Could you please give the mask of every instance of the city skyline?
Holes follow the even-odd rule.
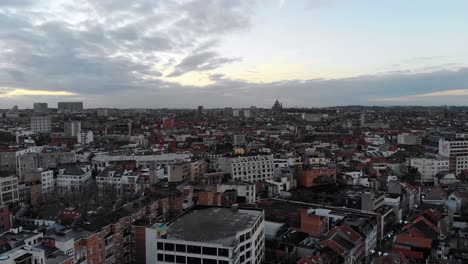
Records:
[[[293,1],[138,1],[130,3],[126,1],[84,1],[77,4],[72,1],[50,1],[9,0],[0,2],[0,103],[6,108],[18,105],[22,108],[31,108],[33,102],[47,102],[51,107],[60,101],[84,101],[86,108],[104,107],[127,108],[195,108],[198,104],[210,108],[229,106],[238,107],[256,106],[269,108],[277,98],[282,101],[285,107],[316,107],[345,105],[464,105],[468,97],[467,36],[463,32],[468,19],[465,15],[468,3],[461,1],[442,2],[438,1],[393,1],[389,3],[378,3],[371,1],[329,1],[325,0]]]

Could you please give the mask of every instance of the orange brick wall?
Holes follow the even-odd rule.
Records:
[[[311,187],[316,186],[322,184],[317,182],[318,179],[323,176],[333,178],[333,181],[336,182],[336,169],[334,168],[312,168],[314,169],[309,169],[301,171],[300,176],[300,184],[305,187]]]
[[[306,209],[302,209],[301,212],[301,231],[307,233],[311,236],[315,237],[319,237],[327,231],[327,227],[326,218],[324,217],[313,215],[308,215]]]

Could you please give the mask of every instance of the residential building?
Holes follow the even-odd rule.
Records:
[[[24,181],[25,177],[24,173],[32,172],[39,168],[45,168],[53,169],[57,168],[61,164],[70,164],[76,162],[76,156],[74,152],[65,152],[61,151],[51,152],[42,152],[42,147],[37,149],[33,148],[16,152],[16,160],[17,174],[20,181]]]
[[[50,133],[51,131],[51,117],[49,116],[32,116],[31,119],[31,130],[35,133]]]
[[[91,167],[88,165],[69,165],[67,166],[59,167],[58,171],[57,180],[57,190],[62,193],[78,193],[84,190],[85,184],[91,179],[92,175]]]
[[[4,205],[0,205],[0,234],[5,233],[3,232],[9,231],[13,223],[12,222],[12,215],[10,215],[9,205],[5,204]]]
[[[190,179],[191,171],[191,163],[187,162],[179,162],[168,165],[167,168],[168,182],[173,183],[179,183],[184,182]]]
[[[4,177],[0,177],[0,205],[5,205],[15,203],[19,201],[18,179],[16,176],[8,176]]]
[[[58,102],[58,112],[61,113],[79,113],[83,112],[83,102]]]
[[[48,111],[48,104],[46,103],[33,103],[33,112],[36,113],[47,113]]]
[[[311,187],[320,185],[324,185],[336,183],[336,167],[320,167],[304,166],[299,173],[299,181],[302,186],[307,187]]]
[[[250,156],[249,155],[245,156],[221,157],[218,161],[220,170],[231,175],[233,180],[238,180],[250,182],[255,182],[260,181],[269,180],[273,179],[274,175],[273,155],[262,155]]]
[[[233,136],[233,145],[238,146],[246,145],[247,141],[246,143],[246,138],[245,134],[238,134]]]
[[[10,173],[14,173],[16,170],[16,153],[14,150],[10,150],[8,149],[6,150],[0,150],[0,172]]]
[[[89,144],[94,141],[94,135],[92,131],[86,131],[88,132],[82,131],[80,131],[77,136],[77,142],[80,144]]]
[[[402,133],[397,135],[397,144],[402,145],[421,145],[422,143],[422,137],[418,135],[414,135],[406,133]]]
[[[78,135],[81,130],[81,122],[75,121],[71,121],[67,122],[64,122],[64,132],[65,136],[74,137],[78,136]]]
[[[449,158],[439,155],[427,155],[423,157],[416,157],[410,159],[410,166],[418,169],[418,171],[421,175],[421,183],[432,183],[437,182],[436,175],[442,172],[449,172]]]
[[[232,208],[212,207],[196,207],[191,209],[165,226],[146,229],[146,263],[188,263],[192,264],[211,263],[229,264],[240,263],[262,263],[264,256],[264,218],[262,210],[251,208],[238,208],[235,204]]]
[[[125,194],[134,194],[143,191],[145,187],[148,187],[146,183],[139,182],[140,175],[138,174],[133,175],[125,169],[114,166],[107,168],[101,172],[96,176],[96,183],[98,187],[99,191],[101,195],[105,195],[113,191],[117,196],[121,196]]]
[[[237,202],[241,203],[250,204],[254,204],[256,200],[256,191],[255,184],[251,183],[252,182],[236,181],[232,181],[230,182],[217,184],[217,192],[222,193],[233,190],[236,191],[237,198]]]
[[[439,139],[439,154],[445,157],[449,157],[449,170],[458,174],[468,169],[468,139],[464,139],[460,138],[461,139]]]

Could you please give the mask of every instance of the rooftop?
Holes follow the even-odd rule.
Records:
[[[253,226],[257,219],[262,215],[262,211],[258,209],[244,209],[240,208],[236,210],[231,208],[217,207],[197,207],[178,218],[168,227],[166,239],[184,240],[189,241],[220,244],[224,246],[230,246],[234,245],[237,234]]]

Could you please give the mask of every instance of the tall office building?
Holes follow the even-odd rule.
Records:
[[[34,103],[33,105],[33,109],[34,113],[47,113],[48,111],[48,104],[46,103]]]
[[[198,106],[198,115],[201,116],[204,114],[204,107],[202,106]]]
[[[74,137],[78,135],[81,130],[81,122],[73,121],[71,122],[65,122],[64,125],[64,132],[66,136]]]
[[[58,112],[61,113],[79,113],[83,112],[83,102],[59,102],[58,105]]]
[[[49,116],[32,116],[31,119],[31,130],[35,133],[50,133],[51,131],[51,117]]]

